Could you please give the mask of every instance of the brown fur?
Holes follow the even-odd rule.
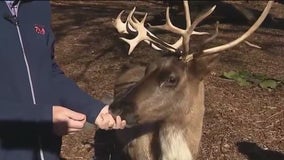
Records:
[[[117,132],[118,139],[129,159],[136,160],[149,160],[168,159],[165,154],[169,154],[172,143],[175,139],[178,135],[186,142],[185,145],[178,146],[181,151],[189,149],[193,159],[195,159],[197,155],[202,132],[202,128],[204,111],[204,89],[203,78],[208,72],[208,62],[206,65],[205,61],[210,62],[213,60],[208,58],[198,59],[188,63],[184,63],[172,57],[162,58],[152,63],[146,68],[141,66],[132,68],[123,73],[118,79],[115,86],[115,95],[114,102],[110,105],[110,109],[114,116],[119,115],[128,122],[130,128]],[[182,154],[179,156],[173,156],[178,160],[184,159]]]

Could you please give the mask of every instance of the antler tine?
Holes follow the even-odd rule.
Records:
[[[127,17],[126,23],[124,23],[120,20],[121,16],[121,14],[119,14],[117,19],[116,20],[117,23],[114,23],[115,28],[120,26],[117,24],[123,24],[122,26],[126,28],[124,33],[128,33],[128,29],[132,31],[133,29],[137,32],[137,36],[136,37],[132,39],[128,39],[121,37],[120,39],[124,40],[126,42],[130,45],[128,53],[130,55],[134,49],[141,41],[145,41],[145,42],[150,44],[153,48],[158,49],[162,48],[165,49],[166,49],[172,52],[175,52],[177,49],[173,46],[169,44],[162,41],[145,28],[144,24],[146,20],[147,16],[147,14],[146,13],[141,21],[134,17],[134,13],[136,8],[134,7]],[[124,31],[124,29],[120,29],[123,31]],[[116,28],[119,29],[121,28]]]
[[[148,34],[146,37],[149,38],[144,40],[144,41],[152,46],[154,49],[159,50],[166,49],[170,51],[171,52],[176,52],[178,47],[180,46],[177,46],[177,43],[172,45],[165,42],[164,42],[157,37],[144,27],[145,22],[146,20],[147,14],[147,12],[143,18],[140,23],[142,24],[144,29],[145,29]],[[137,22],[139,21],[133,16],[132,16],[136,23]]]
[[[172,32],[177,34],[181,36],[181,37],[174,45],[178,47],[183,46],[183,51],[185,54],[189,54],[189,46],[190,36],[194,34],[199,35],[209,34],[206,32],[195,32],[194,30],[198,24],[208,16],[215,10],[216,6],[214,6],[208,11],[193,22],[193,24],[191,24],[190,12],[189,7],[188,1],[184,1],[184,6],[186,21],[186,29],[182,29],[177,27],[172,24],[169,14],[169,7],[167,7],[166,14],[166,23],[163,25],[159,25],[155,26],[149,25],[151,28],[156,29],[160,29]]]
[[[124,10],[122,10],[118,15],[116,19],[112,19],[112,23],[115,28],[117,29],[118,33],[129,34],[129,30],[131,32],[138,32],[130,26],[127,22],[122,22],[121,18],[122,14],[126,11]]]
[[[186,31],[187,30],[190,28],[191,24],[191,19],[189,7],[189,4],[187,0],[185,0],[183,1],[184,7],[184,11],[187,25]]]
[[[218,35],[219,31],[219,27],[218,29],[219,25],[219,21],[217,21],[216,24],[215,33],[210,37],[203,42],[202,45],[204,45],[210,42],[215,39]]]
[[[124,10],[122,10],[118,15],[116,19],[112,19],[112,23],[115,28],[116,28],[119,33],[128,33],[126,27],[126,23],[122,22],[121,17],[124,12]]]
[[[203,50],[204,55],[203,56],[211,54],[216,54],[214,53],[218,52],[231,48],[235,46],[250,36],[261,24],[264,20],[268,14],[272,6],[273,2],[273,0],[269,0],[265,8],[260,16],[257,20],[243,35],[236,39],[226,44],[219,46]]]
[[[200,48],[201,48],[205,45],[213,40],[218,36],[219,30],[218,25],[219,27],[219,21],[217,21],[216,24],[215,33],[211,36],[208,38],[203,42],[202,43],[198,48],[197,54],[192,53],[192,54],[185,55],[184,60],[183,58],[184,62],[188,62],[192,60],[194,57],[194,56],[197,57],[203,56],[199,53],[202,53],[200,52]]]
[[[169,14],[169,7],[167,7],[166,10],[166,23],[163,25],[158,25],[154,26],[150,24],[148,24],[149,26],[150,27],[154,29],[160,29],[168,31],[181,35],[185,33],[187,29],[182,29],[177,27],[172,24]],[[188,1],[184,1],[184,5],[186,18],[187,27],[188,29],[191,25],[190,12],[189,13]],[[210,34],[207,32],[199,32],[193,31],[192,35],[193,34],[200,35]]]
[[[214,10],[215,10],[216,6],[215,4],[211,9],[206,12],[195,20],[192,24],[187,30],[187,34],[190,35],[191,35],[194,30],[198,24],[211,14]]]
[[[134,28],[138,33],[138,34],[135,38],[131,39],[127,39],[122,37],[119,39],[121,39],[128,43],[130,47],[129,48],[128,54],[130,55],[134,49],[140,42],[144,40],[148,40],[146,28],[144,27],[144,23],[147,16],[147,13],[144,17],[140,23],[133,15],[136,9],[136,7],[135,6],[129,14],[127,18],[127,19],[126,23],[128,24],[129,23],[131,25],[126,25],[126,30],[129,29],[130,26]]]
[[[206,12],[196,19],[192,24],[186,31],[186,33],[182,35],[184,39],[183,43],[184,51],[187,54],[189,54],[189,44],[190,38],[192,34],[192,33],[198,24],[211,14],[214,10],[215,10],[216,6],[215,4],[211,9]]]
[[[149,26],[150,27],[154,29],[160,29],[169,31],[180,35],[185,33],[185,30],[183,29],[181,29],[173,25],[170,18],[169,13],[169,7],[167,7],[166,10],[166,23],[163,25],[152,26],[150,23]]]

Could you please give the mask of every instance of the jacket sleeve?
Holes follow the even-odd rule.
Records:
[[[50,26],[49,28],[49,32],[48,47],[50,50],[51,57],[52,63],[52,75],[54,87],[54,91],[60,99],[61,105],[75,111],[85,114],[87,117],[87,121],[91,123],[94,123],[95,119],[101,110],[105,105],[104,103],[100,101],[95,99],[79,88],[75,82],[64,75],[64,73],[59,67],[55,61],[54,54],[54,44],[55,40],[53,32]]]
[[[95,99],[82,90],[77,86],[75,82],[65,76],[63,72],[59,69],[58,65],[54,62],[53,65],[53,78],[54,90],[55,94],[59,97],[61,105],[74,111],[82,113],[86,115],[87,115],[87,121],[91,123],[94,123],[95,119],[98,115],[101,110],[105,105],[104,103],[100,101]]]
[[[52,107],[49,106],[51,105],[46,105],[36,106],[32,104],[28,104],[18,103],[2,100],[0,100],[0,106],[6,106],[4,107],[0,107],[0,127],[1,129],[0,134],[4,134],[6,133],[10,134],[22,132],[23,134],[28,133],[33,133],[37,132],[40,134],[50,133],[52,130]],[[21,108],[25,108],[24,110]]]

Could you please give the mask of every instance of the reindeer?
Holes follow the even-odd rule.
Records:
[[[168,50],[171,56],[163,57],[145,67],[137,67],[131,68],[121,75],[116,82],[114,93],[114,99],[109,108],[111,113],[115,116],[119,115],[127,121],[127,129],[116,132],[118,139],[124,152],[127,156],[122,159],[141,160],[195,160],[197,157],[201,138],[204,113],[205,109],[204,104],[204,78],[210,71],[212,64],[218,56],[219,52],[233,47],[243,41],[253,33],[261,24],[268,14],[273,2],[269,0],[262,13],[255,23],[242,35],[238,38],[226,44],[211,48],[192,51],[189,43],[192,35],[204,35],[208,32],[195,32],[196,26],[213,12],[216,6],[214,6],[191,23],[191,20],[188,1],[183,2],[185,12],[186,24],[186,29],[179,28],[173,25],[169,17],[169,8],[167,8],[166,17],[166,24],[157,26],[149,26],[152,28],[169,31],[179,35],[180,39],[175,44],[170,44],[163,41],[148,30],[144,25],[147,15],[140,21],[134,17],[135,7],[128,15],[126,22],[121,21],[122,11],[113,22],[114,25],[120,33],[130,33],[134,32],[138,35],[132,39],[120,38],[130,44],[129,55],[133,51],[137,44],[143,41],[147,42],[156,49]],[[202,43],[205,44],[215,39],[218,33],[218,22],[216,28],[216,32]]]

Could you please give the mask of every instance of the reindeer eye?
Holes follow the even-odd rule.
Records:
[[[176,86],[178,82],[178,78],[173,74],[170,74],[164,82],[163,81],[163,86],[168,87],[175,87]]]

